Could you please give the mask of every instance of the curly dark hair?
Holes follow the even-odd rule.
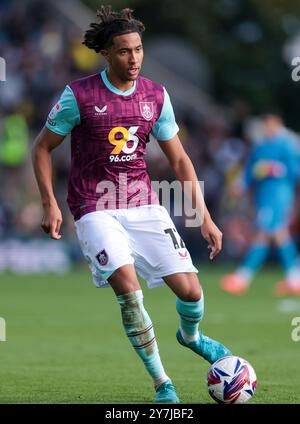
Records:
[[[141,36],[145,28],[144,24],[140,21],[135,19],[132,14],[133,10],[126,8],[118,12],[113,11],[111,6],[101,6],[100,10],[97,11],[97,16],[101,21],[98,23],[90,23],[90,29],[85,32],[83,44],[98,53],[103,49],[110,47],[113,43],[114,36],[135,32],[139,33]]]

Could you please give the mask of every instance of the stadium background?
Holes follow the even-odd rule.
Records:
[[[0,56],[6,60],[6,82],[0,82],[0,314],[7,322],[8,342],[0,345],[5,366],[1,371],[5,384],[0,391],[0,402],[138,402],[139,382],[133,396],[123,397],[128,375],[123,369],[118,377],[116,370],[119,359],[115,353],[122,350],[132,372],[137,362],[123,338],[117,309],[108,291],[96,297],[93,290],[81,282],[92,282],[76,241],[72,219],[65,202],[69,160],[69,139],[54,153],[54,171],[55,191],[63,212],[62,241],[55,242],[42,235],[40,227],[42,212],[30,160],[30,148],[35,137],[44,124],[47,114],[68,82],[79,77],[96,72],[105,66],[104,60],[81,45],[82,33],[94,18],[99,1],[34,1],[0,0]],[[250,360],[261,375],[262,388],[256,402],[300,402],[300,396],[294,391],[298,369],[295,363],[298,345],[291,340],[291,318],[300,314],[300,303],[291,299],[279,301],[272,298],[271,287],[281,276],[281,271],[274,266],[275,257],[270,256],[271,269],[266,268],[259,274],[251,291],[245,298],[233,298],[220,292],[217,286],[221,275],[235,263],[247,249],[253,226],[253,212],[249,195],[238,201],[230,197],[229,185],[243,167],[252,144],[259,134],[259,114],[270,108],[280,110],[288,127],[297,135],[300,130],[298,104],[300,82],[292,81],[292,58],[300,55],[300,4],[294,1],[267,0],[263,2],[256,0],[190,0],[112,1],[101,4],[111,4],[117,8],[132,6],[147,28],[144,36],[145,58],[142,74],[168,87],[180,129],[180,137],[192,159],[199,178],[205,182],[205,196],[208,207],[224,234],[224,251],[213,264],[208,264],[206,246],[196,229],[184,227],[184,219],[174,218],[195,262],[201,266],[207,302],[206,328]],[[163,315],[155,291],[146,292],[150,310],[159,323],[156,331],[161,338],[161,349],[174,373],[189,354],[178,349],[173,336],[176,326],[176,318],[171,297],[163,287],[160,297],[166,311]],[[186,402],[209,402],[202,380],[207,365],[195,362],[184,365],[177,384],[183,388]],[[153,143],[146,155],[152,180],[173,180],[168,164]],[[110,323],[114,337],[106,333],[107,351],[100,344],[101,332],[109,324],[103,316],[106,306],[108,315],[114,313],[116,320]],[[299,224],[300,198],[298,194],[291,226],[298,245],[300,232]],[[150,401],[152,394],[143,378],[143,401]],[[93,366],[99,367],[99,356],[105,363],[105,370],[98,368],[95,378]],[[142,377],[144,371],[140,367],[135,378]],[[111,379],[111,392],[103,383]],[[271,369],[278,361],[282,363],[282,368]],[[278,385],[278,397],[271,393]],[[190,384],[190,391],[184,384],[187,378]],[[73,342],[78,336],[80,330],[81,341]],[[20,363],[20,349],[24,354]],[[280,386],[285,379],[284,391]],[[63,363],[71,357],[73,362]],[[28,380],[30,389],[25,389]]]

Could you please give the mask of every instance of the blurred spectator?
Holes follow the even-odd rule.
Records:
[[[81,46],[81,31],[70,25],[66,25],[66,20],[52,5],[38,1],[27,1],[23,2],[2,0],[0,6],[0,56],[5,58],[7,66],[7,77],[5,83],[0,83],[0,164],[1,180],[6,182],[0,186],[0,235],[40,235],[41,210],[39,211],[38,195],[29,157],[30,144],[44,123],[49,111],[68,82],[94,70],[98,70],[100,56]],[[69,215],[65,201],[65,191],[69,158],[69,146],[64,146],[59,153],[58,165],[54,171],[58,196],[61,201],[66,221],[65,230],[70,232]]]

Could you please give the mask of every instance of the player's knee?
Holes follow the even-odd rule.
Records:
[[[177,296],[183,301],[188,302],[196,302],[200,300],[202,295],[202,291],[198,279],[191,279],[180,286],[180,288],[177,292]]]
[[[272,235],[272,241],[277,245],[283,244],[289,241],[290,239],[290,235],[288,231],[289,230],[284,229],[276,232]]]
[[[198,283],[198,286],[194,286],[185,288],[179,295],[178,297],[183,301],[188,302],[196,302],[200,300],[201,298],[201,289]]]
[[[190,288],[188,294],[188,301],[192,302],[196,302],[200,300],[202,295],[202,291],[198,278],[194,275],[190,283]]]
[[[270,240],[270,235],[267,233],[260,231],[262,232],[257,233],[254,239],[254,242],[259,244],[262,243],[264,244],[269,242]]]
[[[187,294],[184,298],[185,299],[180,299],[187,302],[196,302],[200,300],[201,296],[196,293],[191,293]]]
[[[114,272],[108,280],[110,284],[114,290],[117,295],[121,295],[139,290],[140,290],[140,285],[138,280],[134,269],[132,265],[127,265],[120,268]]]

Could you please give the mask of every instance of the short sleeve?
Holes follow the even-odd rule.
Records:
[[[171,139],[178,133],[179,129],[175,119],[173,108],[171,103],[169,95],[164,87],[164,101],[161,113],[158,119],[155,123],[152,129],[152,135],[159,141],[167,141]]]
[[[47,119],[46,126],[49,130],[54,132],[60,135],[64,136],[68,134],[72,131],[74,127],[80,123],[80,114],[76,99],[72,90],[68,85],[66,87],[59,100],[53,107],[49,114]]]

